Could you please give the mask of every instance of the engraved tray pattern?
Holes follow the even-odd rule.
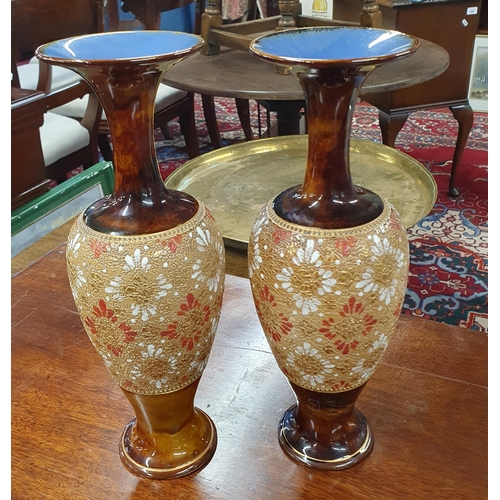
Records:
[[[204,154],[185,163],[165,180],[166,187],[186,192],[205,203],[217,221],[226,244],[235,248],[246,249],[251,228],[262,206],[286,188],[302,183],[307,159],[307,134],[259,139],[226,147]],[[371,190],[392,203],[401,216],[403,224],[407,228],[417,223],[430,212],[437,198],[437,186],[431,174],[417,161],[404,153],[379,143],[352,138],[350,148],[351,154],[350,158],[351,170],[354,183]]]

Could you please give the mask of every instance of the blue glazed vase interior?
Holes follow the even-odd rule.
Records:
[[[282,59],[291,63],[296,62],[310,63],[319,62],[339,63],[346,62],[368,62],[383,59],[389,59],[409,53],[418,48],[419,43],[416,38],[397,31],[373,28],[353,27],[319,27],[315,28],[301,28],[288,30],[262,36],[252,42],[250,50],[256,54],[270,60],[277,60]]]
[[[86,35],[59,40],[39,47],[37,51],[42,57],[55,60],[76,60],[101,62],[106,61],[133,60],[138,61],[165,57],[170,58],[175,58],[191,52],[203,44],[202,39],[195,35],[179,32],[143,30],[145,31],[112,32]]]

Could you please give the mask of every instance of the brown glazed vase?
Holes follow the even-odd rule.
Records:
[[[73,296],[87,334],[115,382],[119,385],[133,408],[136,417],[125,427],[119,447],[119,454],[125,466],[136,475],[156,479],[175,478],[198,470],[209,462],[215,451],[217,440],[216,428],[208,415],[194,406],[194,397],[212,346],[219,319],[223,293],[225,260],[223,241],[214,219],[203,204],[187,194],[166,189],[162,181],[156,158],[153,121],[155,95],[164,73],[175,63],[200,50],[203,44],[201,38],[190,34],[161,31],[136,31],[107,33],[65,39],[40,47],[36,54],[40,60],[74,69],[91,85],[106,112],[113,146],[115,181],[113,194],[97,201],[79,216],[69,234],[67,248],[67,269]]]
[[[353,184],[349,164],[349,148],[352,117],[359,89],[366,77],[376,66],[409,54],[418,48],[418,39],[392,31],[352,27],[327,27],[323,28],[306,28],[277,32],[254,40],[249,49],[268,62],[287,67],[300,80],[306,99],[308,127],[308,154],[304,183],[285,190],[264,206],[253,225],[248,247],[249,271],[253,296],[260,321],[276,361],[292,387],[298,402],[286,411],[279,424],[279,444],[289,457],[312,468],[330,470],[347,468],[363,460],[373,450],[372,428],[355,404],[386,348],[393,332],[404,300],[409,260],[409,253],[406,232],[393,206],[373,192]]]

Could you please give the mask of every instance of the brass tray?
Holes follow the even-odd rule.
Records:
[[[307,135],[293,135],[254,140],[218,149],[186,162],[165,180],[166,187],[186,192],[204,202],[217,221],[226,244],[235,248],[246,249],[251,228],[262,206],[286,188],[302,183],[304,175],[307,156]],[[437,199],[437,186],[432,176],[420,163],[404,153],[378,143],[352,138],[351,143],[351,170],[354,183],[372,190],[392,203],[401,215],[405,228],[414,225],[429,213]]]

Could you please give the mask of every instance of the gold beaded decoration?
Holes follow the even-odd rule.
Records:
[[[248,248],[249,270],[253,294],[259,319],[278,364],[289,380],[306,389],[329,393],[346,391],[360,386],[369,379],[386,348],[400,314],[406,288],[409,259],[408,239],[394,207],[384,201],[384,211],[374,221],[354,228],[329,230],[301,226],[286,222],[275,214],[271,201],[263,208],[252,229]]]
[[[140,236],[112,236],[92,230],[85,223],[82,215],[76,220],[70,232],[67,249],[67,263],[70,285],[85,329],[92,343],[103,359],[113,379],[124,389],[141,394],[163,394],[186,387],[201,376],[207,362],[219,321],[224,285],[225,254],[222,237],[212,216],[202,203],[196,215],[186,223],[164,232]]]

